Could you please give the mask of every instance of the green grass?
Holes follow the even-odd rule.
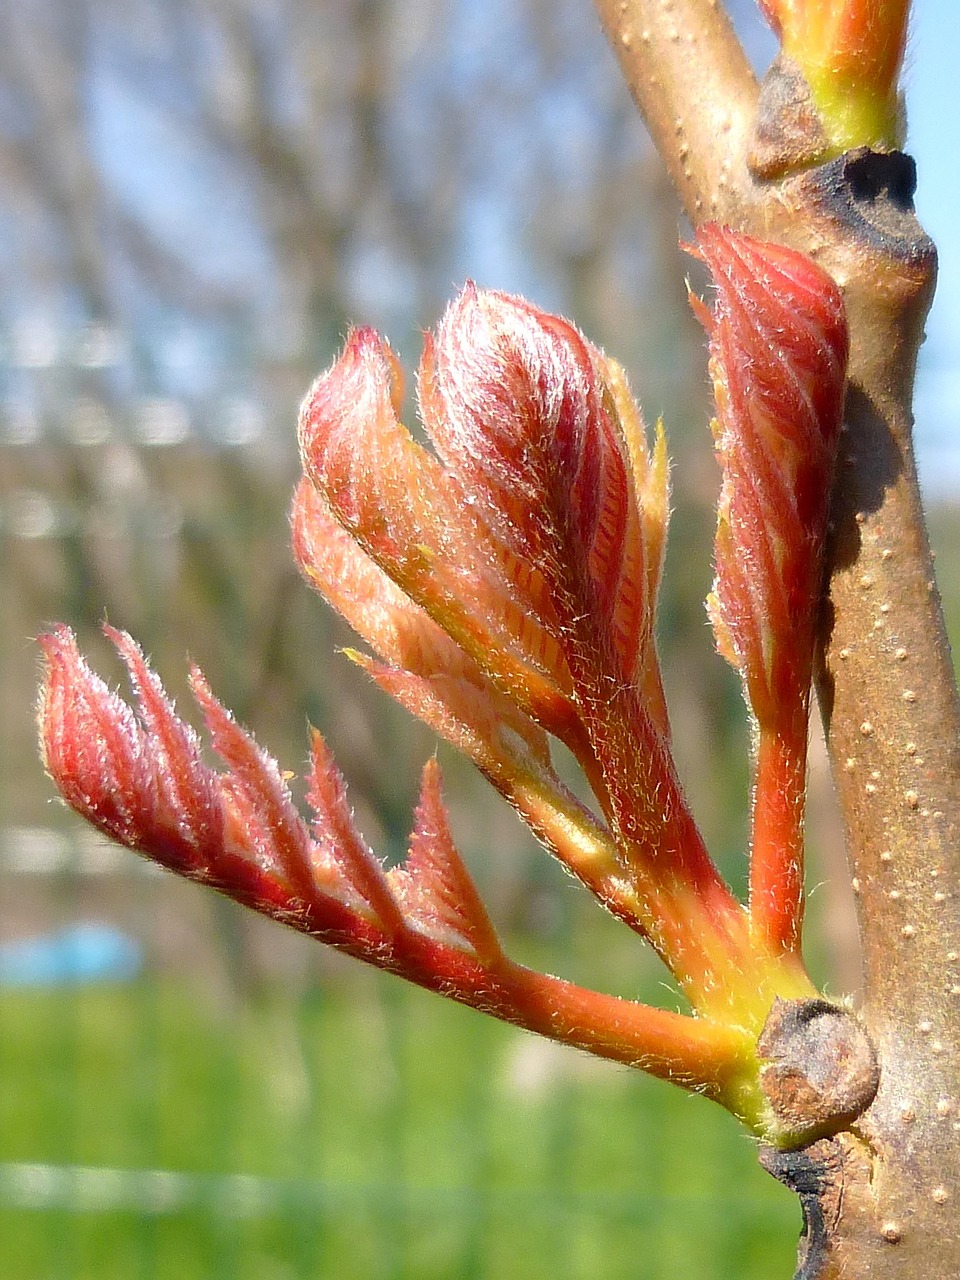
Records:
[[[116,989],[0,994],[0,1276],[25,1280],[186,1280],[224,1276],[234,1280],[480,1280],[774,1280],[791,1275],[800,1216],[792,1197],[759,1170],[752,1145],[720,1110],[657,1082],[571,1054],[534,1052],[521,1034],[391,981],[358,975],[295,998],[278,989],[228,1003],[167,978]],[[47,1165],[82,1170],[53,1176]],[[131,1170],[118,1179],[102,1170]]]

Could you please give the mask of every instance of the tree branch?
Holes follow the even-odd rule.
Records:
[[[598,13],[618,58],[627,83],[692,223],[714,219],[747,229],[739,215],[751,198],[746,159],[756,111],[758,88],[754,74],[724,10],[713,0],[595,0]]]
[[[960,704],[935,583],[913,455],[911,408],[916,361],[935,281],[936,253],[913,214],[913,164],[906,156],[854,150],[827,164],[802,169],[800,150],[759,174],[749,167],[759,98],[749,91],[731,30],[709,0],[683,3],[595,0],[634,94],[693,222],[716,217],[741,230],[806,251],[831,273],[843,290],[851,341],[844,433],[834,488],[818,694],[846,829],[853,884],[859,898],[866,992],[862,1016],[880,1061],[881,1083],[875,1101],[852,1129],[816,1153],[816,1202],[824,1214],[834,1205],[829,1228],[798,1274],[823,1280],[957,1274],[960,1269],[960,1234],[947,1206],[960,1186],[960,1160],[955,1123],[960,1110],[960,865]],[[761,110],[764,138],[777,140],[777,120]]]

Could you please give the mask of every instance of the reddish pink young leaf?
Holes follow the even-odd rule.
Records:
[[[709,607],[721,652],[740,670],[758,725],[750,867],[750,907],[753,932],[774,953],[799,951],[803,910],[804,811],[808,708],[815,638],[823,587],[823,554],[845,389],[847,332],[841,293],[829,276],[804,255],[709,225],[698,234],[698,252],[713,272],[718,296],[713,316],[699,308],[708,332],[717,408],[716,443],[723,474],[715,555],[716,579]]]
[[[403,392],[402,372],[390,346],[369,328],[353,329],[337,362],[314,383],[301,409],[299,436],[305,472],[327,500],[339,520],[377,560],[390,566],[396,579],[412,585],[418,577],[429,573],[439,532],[430,505],[430,496],[443,491],[439,464],[414,441],[400,423],[398,415]]]
[[[504,551],[520,565],[535,567],[541,591],[547,589],[561,645],[589,617],[592,627],[591,647],[603,644],[620,680],[635,678],[637,635],[649,636],[653,605],[645,591],[648,581],[642,520],[617,405],[606,379],[606,359],[568,323],[512,296],[467,287],[449,308],[433,344],[427,343],[421,368],[420,397],[425,425],[463,499],[477,504]]]
[[[126,665],[137,700],[138,713],[150,745],[150,754],[157,778],[161,808],[192,815],[191,827],[198,850],[201,836],[218,835],[220,818],[216,776],[202,765],[198,738],[193,730],[176,716],[157,676],[148,666],[139,647],[127,633],[105,625],[104,632],[117,649]]]
[[[631,576],[638,569],[636,553],[626,557],[611,623],[624,672],[633,680],[639,680],[650,717],[663,737],[670,739],[669,719],[662,685],[654,632],[655,616],[665,553],[669,511],[669,467],[663,423],[658,423],[652,453],[648,447],[646,428],[622,367],[609,356],[601,356],[600,364],[629,461],[636,508],[639,514],[645,576],[643,583],[630,588]]]
[[[427,614],[397,587],[333,518],[320,494],[304,479],[295,492],[292,519],[294,555],[306,577],[377,652],[384,664],[350,653],[390,694],[488,772],[504,769],[514,775],[518,770],[543,769],[550,765],[546,735]]]
[[[189,877],[210,881],[229,894],[299,928],[330,929],[339,945],[348,945],[362,915],[389,932],[401,927],[399,913],[378,863],[353,829],[332,762],[315,755],[312,795],[326,797],[327,810],[317,818],[323,839],[316,846],[297,812],[276,762],[258,747],[214,697],[200,671],[193,671],[192,684],[217,750],[231,769],[222,777],[201,762],[197,737],[176,715],[157,678],[129,635],[106,628],[128,667],[138,698],[139,716],[99,679],[81,657],[70,629],[62,627],[41,639],[47,664],[40,705],[40,732],[45,765],[68,804],[107,835]]]
[[[549,756],[545,734],[514,701],[486,676],[478,663],[444,631],[387,576],[333,518],[322,497],[306,479],[301,481],[295,493],[292,516],[294,554],[302,573],[387,664],[387,669],[410,673],[412,686],[422,687],[432,709],[421,717],[448,736],[437,720],[437,713],[478,741],[502,739],[501,728],[509,728],[512,737],[542,764]],[[421,715],[414,699],[400,699],[414,714]],[[379,665],[360,661],[378,679]]]
[[[601,370],[606,389],[612,403],[614,416],[623,439],[629,463],[636,504],[640,515],[646,572],[646,601],[655,603],[658,595],[665,551],[669,512],[669,462],[666,450],[666,439],[662,423],[657,424],[652,453],[647,442],[647,430],[638,405],[633,396],[624,369],[612,358],[595,351],[595,358]]]
[[[317,887],[312,867],[312,843],[307,829],[296,809],[276,761],[255,742],[237,723],[230,712],[214,697],[202,672],[193,667],[190,678],[192,691],[203,713],[213,746],[230,769],[223,783],[231,811],[238,820],[231,824],[230,836],[239,841],[239,852],[254,856],[259,865],[281,879],[292,896],[306,904],[314,899]]]
[[[499,559],[511,556],[521,575],[533,570],[550,598],[553,632],[573,677],[573,692],[583,733],[579,740],[565,739],[584,768],[607,817],[624,839],[626,861],[689,846],[685,806],[671,766],[657,738],[667,736],[667,719],[652,640],[654,603],[647,589],[658,582],[666,512],[666,464],[662,448],[656,467],[649,467],[640,419],[621,370],[586,342],[572,326],[517,299],[468,287],[449,309],[433,346],[428,342],[421,367],[420,398],[424,422],[462,503],[475,506],[497,540]],[[648,489],[656,497],[648,527],[638,498]],[[702,847],[691,853],[699,874],[703,867]],[[649,528],[652,538],[651,557],[644,538]]]
[[[335,519],[328,505],[310,481],[303,478],[295,490],[291,514],[292,543],[295,561],[307,580],[347,622],[387,663],[418,671],[448,670],[452,673],[467,669],[480,673],[476,662],[376,564],[360,545]]]
[[[474,884],[453,843],[442,798],[440,768],[432,759],[424,766],[419,803],[407,861],[387,875],[407,922],[439,941],[469,948],[486,967],[493,967],[503,959],[499,941]]]
[[[73,633],[63,625],[40,639],[47,665],[38,715],[44,764],[67,803],[107,835],[186,874],[202,874],[211,850],[220,844],[224,827],[218,778],[201,761],[196,734],[176,716],[161,687],[129,635],[106,629],[126,662],[140,702],[142,720],[92,672],[79,653]]]
[[[746,1042],[743,1032],[607,996],[517,966],[504,957],[491,924],[449,835],[436,764],[428,764],[408,861],[387,877],[354,828],[339,774],[318,738],[315,742],[310,796],[317,811],[317,843],[310,842],[292,807],[279,771],[213,698],[198,672],[193,680],[217,746],[233,770],[222,778],[201,764],[194,733],[178,720],[160,685],[129,637],[112,632],[139,693],[140,719],[87,668],[67,627],[42,638],[47,667],[40,703],[40,731],[46,765],[69,804],[101,830],[185,875],[205,880],[241,902],[376,965],[477,1009],[597,1054],[636,1065],[737,1104],[740,1059]]]
[[[541,616],[527,607],[528,581],[520,586],[514,565],[502,563],[472,505],[461,500],[436,458],[415,443],[397,418],[395,403],[398,393],[396,365],[387,345],[368,329],[353,332],[339,360],[314,384],[301,413],[300,436],[304,469],[336,520],[351,534],[379,567],[528,711],[552,731],[560,731],[570,718],[570,676],[557,642]],[[310,512],[302,489],[294,511],[305,560],[312,556],[310,524],[323,517],[316,504]]]
[[[354,892],[358,895],[379,926],[391,937],[404,929],[402,915],[379,861],[357,830],[349,808],[344,780],[319,732],[314,729],[311,734],[311,766],[307,799],[314,812],[315,861],[319,867],[336,867]]]
[[[843,405],[847,351],[847,333],[841,292],[825,272],[802,254],[709,225],[698,232],[697,251],[713,272],[718,294],[713,316],[700,310],[710,336],[711,367],[717,402],[717,450],[723,472],[716,551],[717,575],[710,609],[721,651],[743,672],[752,707],[762,723],[791,718],[806,703],[822,582],[823,548]]]
[[[421,398],[426,426],[439,453],[463,490],[481,503],[498,536],[525,561],[539,562],[559,555],[564,548],[570,494],[581,467],[590,467],[595,458],[585,456],[585,440],[596,433],[600,408],[597,381],[585,342],[573,327],[517,298],[468,285],[449,307],[438,330],[436,344],[426,346],[421,374]],[[558,566],[549,566],[548,577],[558,572]]]

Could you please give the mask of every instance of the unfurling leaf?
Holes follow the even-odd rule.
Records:
[[[202,674],[195,668],[190,681],[215,748],[229,769],[222,775],[202,763],[197,736],[177,715],[138,647],[125,633],[104,628],[126,664],[138,699],[136,712],[111,691],[86,665],[67,627],[41,637],[47,666],[39,714],[44,763],[68,804],[108,836],[180,873],[209,883],[264,912],[375,962],[384,949],[413,929],[451,945],[454,919],[462,926],[452,945],[475,950],[492,962],[499,953],[489,921],[454,848],[444,818],[437,766],[427,771],[409,873],[395,873],[392,882],[353,825],[342,778],[319,735],[314,733],[308,799],[314,811],[313,836],[299,815],[276,762],[254,742],[212,694]],[[423,907],[429,899],[437,905],[432,914]],[[414,896],[420,905],[408,915]]]
[[[418,397],[428,444],[417,442],[400,421],[401,373],[388,344],[369,328],[352,332],[339,359],[314,383],[299,418],[304,477],[293,496],[293,548],[300,569],[373,651],[348,653],[379,685],[475,763],[538,837],[611,913],[653,944],[697,1014],[692,1018],[591,992],[510,961],[451,837],[436,762],[427,763],[407,859],[386,870],[354,825],[343,778],[319,733],[314,733],[306,789],[313,825],[301,819],[281,770],[217,700],[199,670],[190,681],[223,772],[203,764],[196,735],[179,718],[130,637],[110,631],[133,679],[138,709],[131,709],[88,670],[66,628],[42,639],[47,661],[39,724],[47,768],[69,805],[113,838],[345,952],[502,1019],[709,1092],[761,1133],[767,1128],[755,1043],[774,999],[809,995],[810,981],[778,932],[760,933],[709,857],[677,776],[653,635],[668,516],[668,469],[662,428],[652,448],[623,371],[567,322],[515,297],[466,287],[424,348]],[[771,345],[770,306],[742,280],[752,245],[715,232],[700,247],[718,277],[721,298],[710,344],[720,399],[718,445],[725,472],[715,616],[761,720],[785,691],[805,712],[810,646],[784,644],[782,618],[813,601],[835,435],[820,420],[837,394],[833,370],[787,316],[773,325],[792,380],[784,392]],[[773,250],[763,267],[778,289],[817,293],[795,262]],[[550,734],[570,748],[596,804],[561,782],[551,754]],[[817,450],[804,454],[813,428],[804,411],[824,428]]]
[[[752,708],[762,724],[787,721],[806,707],[822,584],[823,552],[845,391],[847,332],[842,296],[833,280],[805,255],[708,224],[697,235],[697,253],[712,271],[718,295],[713,312],[697,308],[710,337],[710,366],[716,400],[715,442],[723,477],[716,544],[716,578],[709,608],[721,652],[742,672]]]
[[[420,397],[425,425],[457,492],[476,506],[505,560],[512,559],[526,580],[539,584],[541,596],[528,598],[532,611],[548,606],[546,620],[569,662],[577,663],[570,638],[587,625],[593,630],[588,644],[600,644],[622,680],[635,681],[651,641],[655,598],[647,588],[658,579],[647,562],[659,563],[663,530],[649,549],[627,438],[618,410],[630,411],[631,442],[637,462],[646,457],[642,425],[621,371],[567,322],[513,296],[467,287],[447,311],[434,343],[426,343],[420,374]],[[617,395],[610,387],[614,369]]]
[[[503,958],[499,941],[474,884],[453,843],[442,797],[439,765],[433,759],[424,766],[420,799],[407,859],[404,864],[388,873],[388,879],[408,922],[420,927],[430,936],[441,937],[449,935],[454,945],[467,945],[484,964],[493,964]]]
[[[720,650],[739,670],[758,725],[751,829],[750,902],[753,933],[775,952],[799,955],[803,911],[804,815],[809,697],[816,631],[821,610],[825,540],[845,389],[847,332],[842,295],[833,280],[805,255],[709,224],[697,234],[697,252],[712,271],[718,294],[713,314],[696,304],[710,338],[710,365],[716,400],[715,441],[722,472],[715,551],[716,579],[708,606]]]
[[[419,396],[423,420],[437,457],[415,443],[397,419],[398,375],[390,349],[368,330],[354,332],[340,360],[318,380],[303,406],[300,435],[305,471],[331,513],[385,573],[473,658],[485,673],[539,723],[580,752],[584,707],[576,705],[580,667],[590,666],[592,680],[642,685],[651,692],[651,715],[665,730],[665,716],[653,644],[653,616],[665,533],[667,472],[662,442],[651,461],[623,374],[569,324],[516,298],[467,287],[447,312],[434,341],[428,339],[420,371]]]
[[[111,838],[188,874],[203,874],[208,844],[218,845],[224,838],[224,814],[218,779],[202,762],[197,737],[176,715],[136,644],[125,634],[106,629],[128,666],[140,707],[139,717],[89,669],[69,628],[61,626],[40,638],[47,666],[38,713],[41,748],[45,767],[68,804]]]
[[[401,703],[459,749],[472,757],[490,775],[498,764],[509,771],[545,767],[550,759],[545,734],[460,646],[387,576],[333,517],[324,499],[305,478],[295,492],[292,515],[293,550],[303,574],[383,660],[380,664],[360,654],[352,656]]]
[[[489,533],[469,506],[460,502],[438,460],[413,440],[396,415],[398,367],[388,345],[370,330],[353,331],[339,360],[314,385],[301,411],[300,440],[305,472],[335,518],[392,581],[479,663],[486,672],[547,729],[561,734],[572,717],[569,670],[541,613],[529,608],[530,582],[518,583],[512,565],[503,565],[492,550]]]

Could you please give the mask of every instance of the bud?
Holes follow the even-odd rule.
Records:
[[[653,623],[667,515],[667,464],[662,432],[651,458],[639,412],[630,395],[623,372],[565,321],[514,297],[467,286],[447,311],[435,339],[427,339],[418,379],[421,414],[436,455],[417,444],[399,421],[400,373],[388,346],[368,329],[352,334],[340,359],[314,384],[301,413],[300,439],[305,472],[333,516],[384,573],[541,726],[564,740],[582,760],[584,751],[585,686],[625,685],[644,689],[653,721],[666,733],[666,718],[653,642]]]
[[[636,683],[650,648],[659,566],[662,556],[666,501],[666,470],[663,449],[655,466],[649,464],[642,423],[621,371],[567,322],[516,297],[467,287],[448,309],[434,342],[426,345],[420,373],[420,395],[425,425],[458,493],[476,505],[506,562],[514,562],[543,586],[540,600],[530,599],[574,668],[584,660],[573,637],[581,635],[584,648],[604,655],[610,677]],[[642,503],[648,487],[652,513],[647,524]],[[629,414],[630,443],[621,417]]]
[[[722,472],[715,551],[716,577],[708,608],[721,653],[740,671],[758,727],[750,863],[751,929],[773,953],[799,954],[803,906],[803,845],[808,709],[816,630],[821,610],[825,538],[844,398],[848,338],[842,296],[833,280],[805,255],[709,224],[698,232],[696,252],[712,271],[718,294],[713,313],[694,303],[710,337],[710,365],[716,400],[715,441]]]
[[[887,151],[902,144],[902,112],[896,88],[905,50],[909,0],[760,0],[760,6],[782,43],[782,54],[798,67],[808,85],[827,142],[835,155],[860,145]]]
[[[843,406],[848,339],[842,296],[833,280],[805,255],[709,224],[698,232],[696,252],[711,270],[718,293],[713,313],[694,303],[710,338],[710,368],[716,399],[715,443],[723,477],[715,548],[716,580],[708,605],[720,652],[742,673],[751,705],[761,725],[784,722],[805,705],[811,677],[814,639],[822,589],[823,551]]]
[[[303,470],[332,516],[404,595],[414,602],[545,728],[562,736],[574,717],[570,697],[571,677],[558,643],[542,581],[534,568],[502,555],[471,501],[464,501],[440,461],[412,438],[397,416],[401,392],[399,367],[388,345],[370,329],[353,331],[340,358],[317,380],[304,402],[299,423]]]
[[[279,765],[239,726],[195,670],[190,683],[223,771],[204,764],[194,732],[180,720],[131,639],[110,631],[132,677],[137,706],[129,707],[88,670],[66,628],[42,640],[48,662],[39,724],[46,765],[68,804],[120,842],[361,959],[509,1021],[706,1091],[762,1132],[767,1123],[754,1044],[775,996],[793,1000],[810,994],[810,982],[794,954],[759,931],[710,858],[676,775],[653,635],[667,519],[668,470],[662,429],[652,449],[622,370],[568,323],[517,298],[467,287],[450,308],[420,363],[419,402],[430,448],[416,441],[399,420],[403,380],[388,344],[370,329],[357,329],[306,399],[299,424],[304,476],[293,498],[293,545],[299,567],[374,651],[350,655],[389,693],[472,759],[538,837],[607,909],[654,945],[696,1011],[696,1019],[609,997],[524,968],[507,958],[449,832],[437,765],[428,763],[406,862],[386,870],[354,825],[342,776],[316,732],[305,786],[313,823],[301,819]],[[839,400],[844,362],[835,342],[815,349],[791,310],[806,293],[823,305],[821,283],[791,256],[715,230],[706,232],[699,250],[717,274],[721,303],[708,323],[719,402],[718,446],[727,479],[717,557],[717,626],[723,645],[742,670],[763,731],[785,693],[805,711],[810,644],[788,637],[782,619],[812,614]],[[580,764],[595,807],[561,782],[551,763],[550,733],[562,740]],[[786,315],[772,317],[777,290],[791,298]]]

